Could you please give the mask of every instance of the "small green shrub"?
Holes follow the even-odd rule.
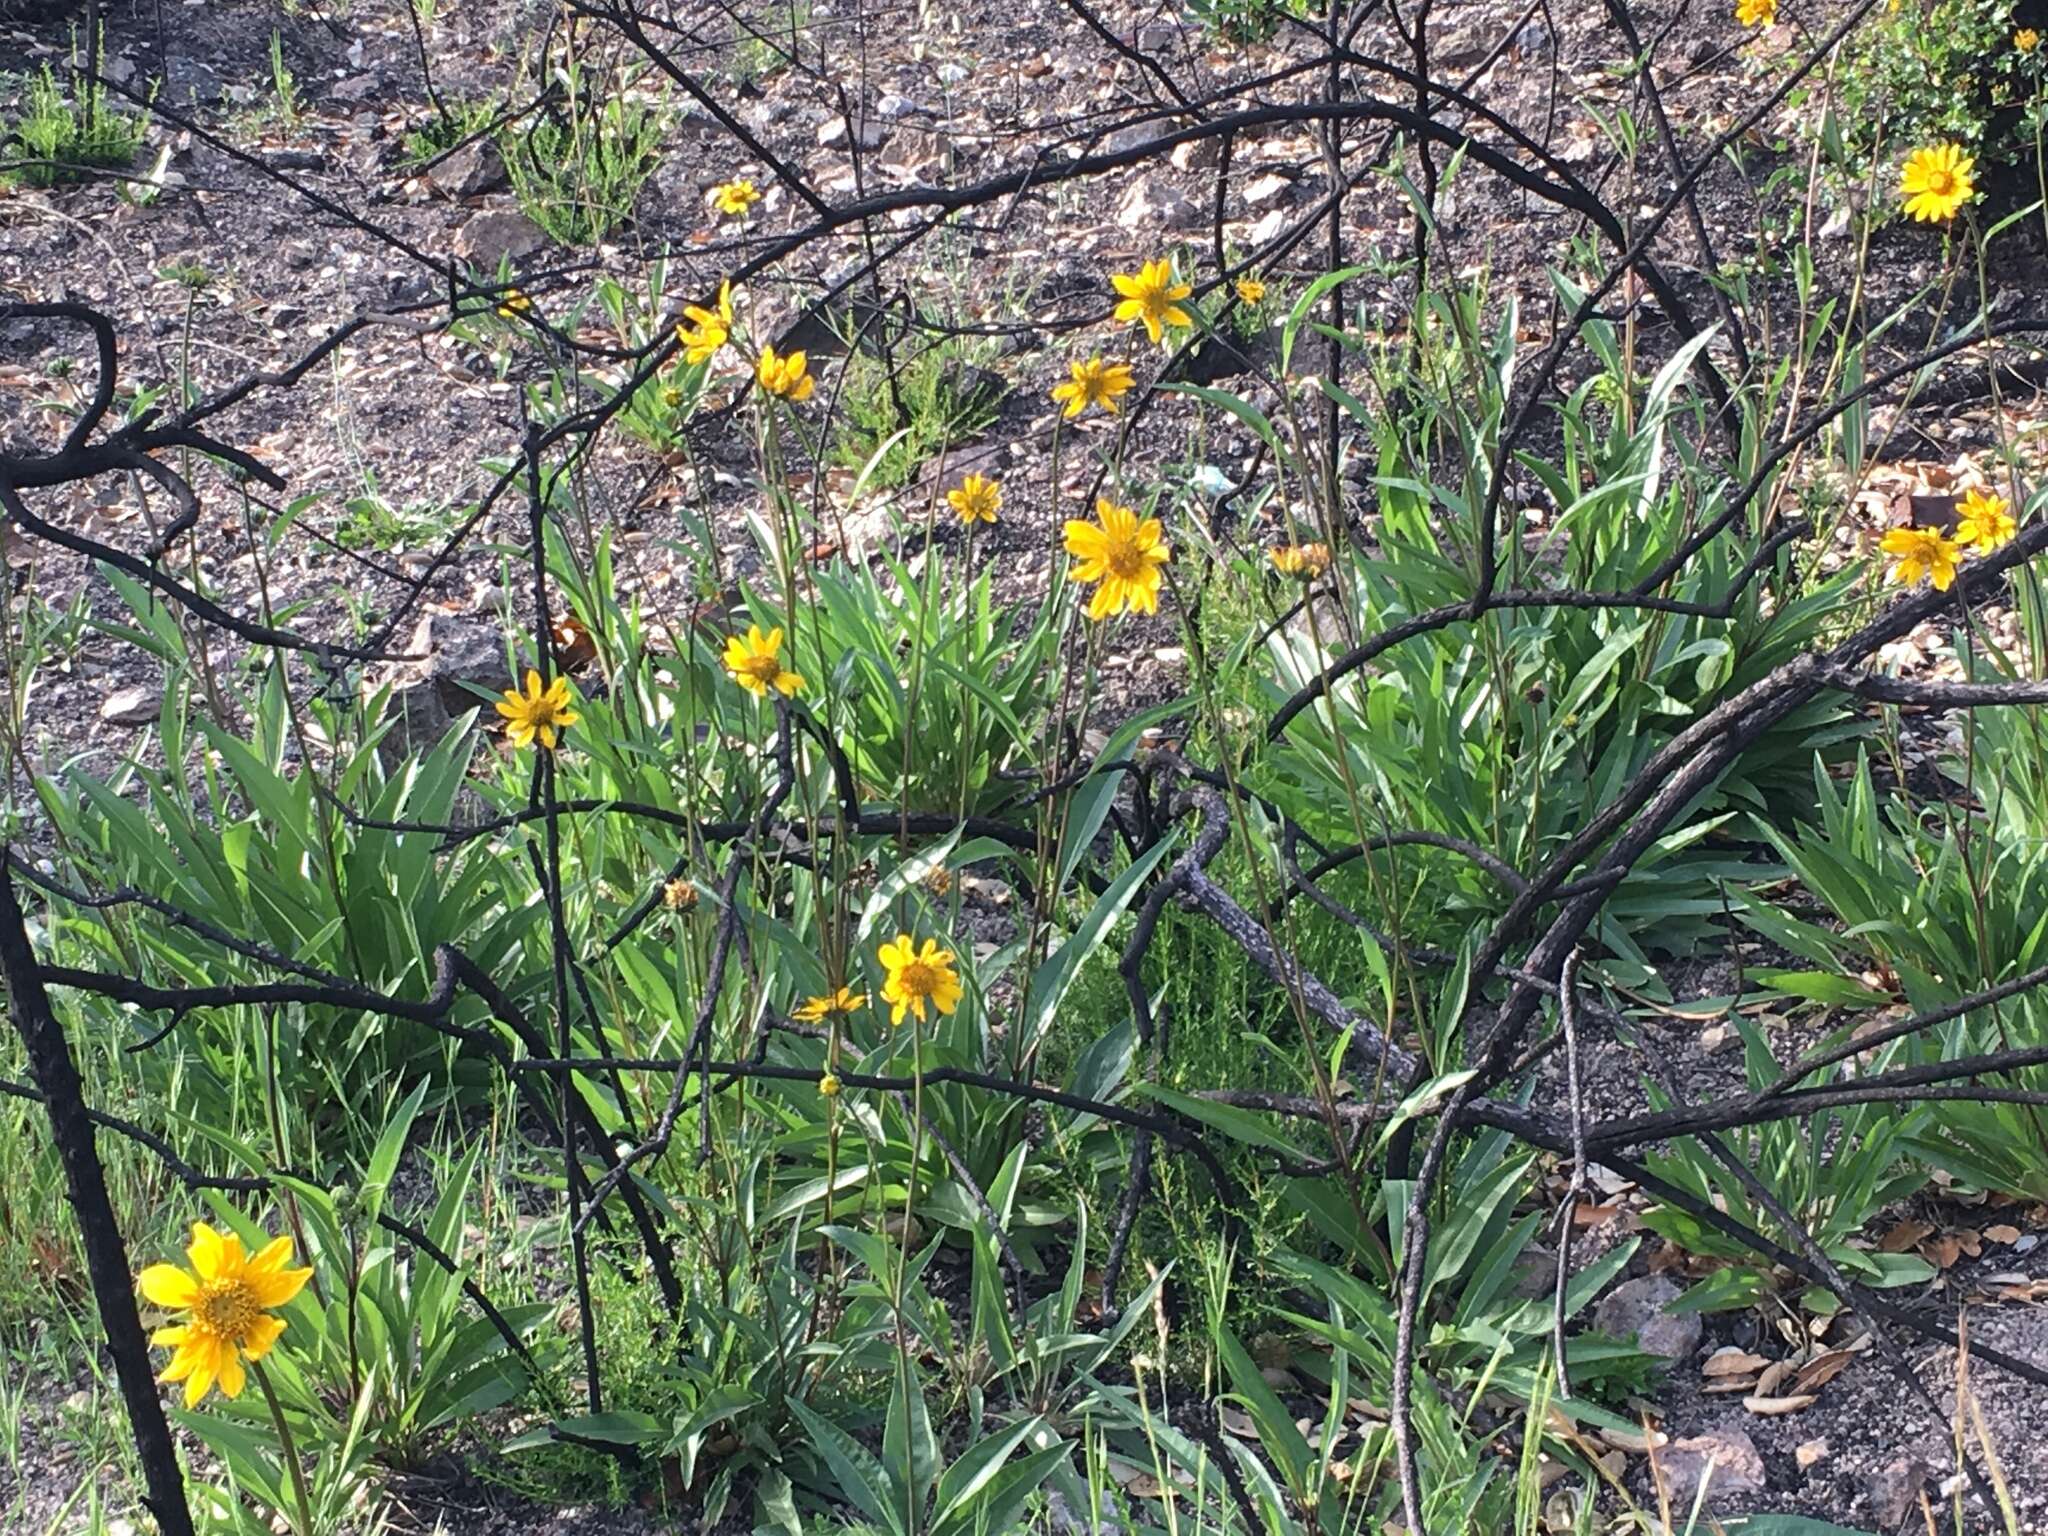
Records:
[[[82,180],[93,168],[122,168],[130,165],[142,140],[142,121],[114,111],[106,103],[104,90],[96,84],[85,85],[76,101],[67,96],[47,63],[37,75],[30,78],[23,116],[15,123],[5,153],[6,159],[25,161],[13,173],[31,185],[46,187],[67,181]]]
[[[1002,386],[984,365],[987,350],[969,341],[945,340],[896,358],[893,368],[888,360],[857,352],[849,360],[841,396],[841,431],[834,449],[839,462],[859,469],[880,453],[867,483],[884,491],[910,482],[929,458],[983,431],[994,421]]]
[[[520,130],[506,131],[498,141],[513,188],[523,210],[550,239],[569,246],[592,246],[630,218],[640,190],[659,166],[667,113],[658,103],[628,99],[626,78],[601,82],[573,63],[556,71],[561,93],[552,108]]]

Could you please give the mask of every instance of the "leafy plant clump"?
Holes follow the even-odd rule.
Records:
[[[40,188],[85,179],[95,169],[124,169],[132,164],[142,141],[143,121],[109,106],[105,88],[90,80],[68,95],[47,63],[29,79],[21,116],[11,126],[11,142],[0,137],[0,158],[22,161],[9,173]]]

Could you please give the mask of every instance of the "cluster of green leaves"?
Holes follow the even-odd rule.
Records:
[[[984,365],[988,348],[957,338],[932,339],[914,330],[900,335],[887,353],[856,347],[850,354],[841,386],[842,404],[833,451],[840,463],[862,470],[867,482],[879,490],[891,490],[912,480],[933,457],[981,432],[995,419],[1002,385]]]
[[[1964,145],[1979,157],[1981,168],[2031,164],[2039,153],[2039,137],[2048,105],[2048,48],[2019,49],[2014,39],[2027,26],[2048,33],[2048,15],[2027,0],[1934,0],[1931,4],[1878,7],[1845,41],[1829,110],[1814,114],[1815,128],[1835,167],[1851,184],[1863,183],[1874,156],[1895,160],[1913,148],[1944,141]]]
[[[45,187],[83,178],[94,169],[124,169],[131,165],[141,144],[144,124],[140,118],[111,108],[104,87],[88,79],[68,94],[46,62],[39,72],[28,77],[20,114],[0,138],[0,160],[23,162],[10,173],[32,185]]]
[[[593,246],[631,218],[641,190],[659,167],[670,113],[660,100],[647,97],[627,74],[605,72],[574,57],[551,68],[552,93],[533,116],[500,132],[497,144],[522,210],[550,239],[567,246]]]

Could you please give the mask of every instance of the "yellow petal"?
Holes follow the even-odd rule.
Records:
[[[263,1273],[250,1273],[244,1281],[259,1306],[267,1309],[279,1307],[291,1301],[304,1287],[312,1275],[310,1267]]]
[[[287,1322],[282,1318],[266,1314],[257,1317],[250,1325],[243,1340],[243,1352],[250,1361],[257,1361],[264,1357],[285,1330]]]
[[[157,1264],[146,1267],[138,1278],[139,1288],[147,1300],[158,1306],[176,1309],[190,1308],[198,1298],[199,1287],[193,1275],[178,1267],[167,1264]]]
[[[210,1281],[218,1276],[224,1261],[226,1244],[221,1234],[205,1222],[194,1222],[187,1254],[193,1273],[200,1282]]]

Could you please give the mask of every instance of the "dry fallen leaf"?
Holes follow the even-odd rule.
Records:
[[[1755,1415],[1774,1416],[1795,1412],[1810,1406],[1818,1399],[1812,1393],[1780,1397],[1750,1397],[1743,1400],[1745,1408]]]
[[[1851,1347],[1827,1351],[1817,1356],[1798,1371],[1794,1379],[1794,1392],[1801,1393],[1811,1392],[1839,1375],[1861,1353],[1860,1349]]]
[[[1765,1357],[1749,1353],[1733,1345],[1718,1350],[1706,1361],[1702,1369],[1704,1375],[1713,1378],[1753,1373],[1764,1369],[1772,1363]]]
[[[1916,1220],[1905,1220],[1892,1227],[1879,1241],[1878,1248],[1880,1252],[1896,1254],[1905,1252],[1932,1234],[1936,1230],[1932,1224]]]

